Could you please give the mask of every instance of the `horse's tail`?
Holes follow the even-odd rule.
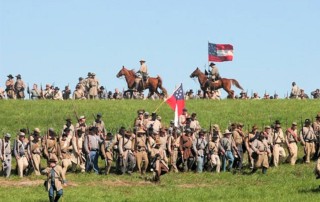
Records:
[[[157,76],[158,82],[157,88],[158,87],[159,87],[163,93],[166,98],[168,96],[167,91],[162,85],[162,80],[160,76],[159,75]]]
[[[232,84],[236,86],[238,88],[242,90],[244,90],[240,85],[238,81],[235,79],[231,79]]]

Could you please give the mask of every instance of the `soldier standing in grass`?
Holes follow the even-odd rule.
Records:
[[[231,132],[227,129],[226,129],[224,134],[223,135],[224,137],[220,140],[221,145],[225,152],[225,154],[226,155],[222,156],[222,170],[225,172],[227,168],[227,171],[231,171],[233,164],[234,160],[234,156],[232,152],[233,149],[236,149],[235,145],[231,138],[231,136],[232,132]],[[228,168],[227,166],[227,162],[225,161],[228,161]]]
[[[216,172],[219,173],[220,171],[221,163],[219,155],[219,153],[220,151],[223,156],[225,155],[225,151],[221,145],[220,142],[220,138],[219,133],[215,132],[212,136],[212,141],[209,142],[208,147],[209,168],[210,172],[213,168],[216,168]]]
[[[137,163],[137,167],[139,172],[141,175],[145,175],[147,168],[149,164],[148,156],[147,152],[146,139],[146,132],[141,128],[136,132],[137,134],[136,140],[134,146],[135,147],[134,151]]]
[[[258,168],[262,167],[262,173],[265,175],[269,166],[268,160],[268,156],[272,153],[271,152],[268,146],[268,143],[263,132],[261,132],[257,138],[252,142],[252,146],[251,147],[254,152],[255,152],[256,156],[254,164],[254,169],[253,167],[252,173],[254,173],[256,172]]]
[[[41,175],[40,171],[41,159],[41,151],[42,153],[41,143],[40,130],[39,128],[35,128],[33,132],[33,139],[29,141],[28,148],[28,152],[30,153],[29,157],[30,155],[32,158],[34,169],[36,175]]]
[[[304,127],[301,129],[300,134],[301,143],[304,147],[305,157],[304,156],[305,163],[310,163],[310,159],[315,153],[315,147],[314,143],[316,139],[313,128],[312,128],[310,119],[307,119],[306,118]]]
[[[82,88],[81,85],[78,84],[76,87],[76,89],[73,93],[73,99],[76,100],[85,100],[86,98],[85,93]]]
[[[115,144],[115,141],[114,143],[112,133],[108,132],[106,136],[106,140],[101,144],[101,149],[102,155],[105,161],[105,175],[107,175],[111,172],[110,171],[112,165],[113,159],[113,148]]]
[[[62,170],[62,167],[59,165],[57,165],[57,161],[54,157],[53,159],[49,159],[48,162],[49,167],[48,167],[42,171],[43,174],[47,174],[47,179],[45,182],[46,190],[48,191],[49,199],[50,202],[55,202],[59,201],[60,197],[62,197],[63,193],[63,189],[62,185],[65,185],[66,187],[66,180],[65,175]],[[56,195],[54,198],[54,193],[56,190]]]
[[[154,147],[151,152],[151,156],[153,160],[151,164],[153,171],[153,179],[155,182],[159,182],[160,180],[160,176],[166,174],[169,170],[167,163],[168,163],[168,159],[167,159],[165,151],[160,147],[161,143],[159,139],[157,139]]]
[[[279,167],[278,166],[280,162],[280,157],[285,159],[286,155],[285,151],[283,147],[285,142],[285,139],[283,131],[281,128],[280,122],[277,120],[275,123],[275,127],[273,133],[273,144],[274,142],[273,149],[273,163],[275,167]]]
[[[15,83],[14,78],[10,73],[7,77],[9,78],[6,81],[5,86],[6,84],[6,89],[5,89],[7,96],[8,99],[16,99],[15,91],[14,86]]]
[[[176,174],[178,171],[178,167],[177,162],[179,155],[180,139],[181,131],[178,129],[173,129],[172,135],[168,137],[168,150],[170,155],[171,165],[171,170],[173,170]]]
[[[239,124],[234,124],[234,129],[233,127],[232,135],[236,145],[238,152],[240,155],[236,164],[236,169],[237,167],[240,171],[242,169],[243,153],[243,146],[244,132],[242,131],[243,125],[242,123],[237,123]]]
[[[99,82],[95,77],[95,73],[91,73],[91,74],[87,81],[88,81],[89,91],[89,99],[97,99],[99,86]]]
[[[104,121],[100,118],[102,118],[102,113],[98,112],[100,113],[97,113],[97,114],[94,121],[92,125],[93,126],[97,128],[98,128],[98,130],[102,131],[102,134],[105,135],[106,135],[107,131],[106,130]]]
[[[71,130],[66,128],[63,133],[58,145],[59,149],[58,155],[61,160],[62,164],[62,171],[65,176],[66,173],[68,168],[69,168],[72,166],[71,155],[70,151],[72,151],[72,145],[70,141],[67,138]]]
[[[204,162],[205,154],[205,148],[206,148],[208,143],[207,142],[205,138],[205,137],[206,132],[203,130],[200,131],[199,132],[199,137],[197,138],[193,141],[193,150],[195,151],[197,158],[196,156],[197,164],[197,172],[200,173],[203,171]]]
[[[23,173],[29,165],[27,155],[27,141],[25,141],[25,133],[21,132],[19,132],[18,135],[18,139],[15,140],[14,147],[14,154],[16,158],[17,164],[18,173],[19,177],[23,177]]]
[[[97,134],[97,130],[99,130],[95,127],[93,126],[89,128],[89,133],[86,137],[85,135],[84,144],[84,148],[86,152],[87,156],[86,163],[86,171],[89,172],[90,172],[92,168],[96,174],[99,174],[98,160],[99,154],[100,145],[103,141],[102,137],[98,136]]]
[[[11,144],[10,140],[11,136],[9,133],[6,133],[3,139],[0,139],[0,158],[2,162],[2,170],[4,177],[8,178],[10,176],[11,172],[12,157],[11,156]]]
[[[47,159],[48,162],[49,160],[50,159],[56,159],[56,161],[58,161],[57,152],[58,152],[58,148],[56,136],[56,133],[53,128],[49,128],[48,133],[44,139],[43,138],[42,146],[44,153],[44,154]]]
[[[85,171],[85,158],[83,152],[84,133],[83,132],[81,129],[78,129],[75,134],[72,138],[72,152],[71,154],[72,170],[75,172],[77,168],[77,165],[79,165],[82,173],[86,172]]]
[[[126,173],[130,174],[132,173],[135,166],[135,162],[136,162],[133,151],[134,151],[134,134],[131,133],[133,132],[127,131],[126,131],[123,137],[120,138],[119,145],[119,152],[121,159],[122,162],[119,163],[122,164],[121,169],[122,174]]]
[[[184,172],[190,171],[194,163],[194,157],[192,153],[193,141],[191,136],[192,134],[192,132],[190,128],[188,128],[185,130],[185,134],[183,134],[180,138],[180,149],[179,147],[182,157],[184,169]]]
[[[320,114],[319,112],[315,118],[317,119],[313,122],[312,126],[316,137],[315,149],[315,152],[314,159],[318,159],[320,151]]]
[[[286,130],[286,143],[288,148],[289,154],[287,160],[291,165],[295,165],[297,159],[298,151],[297,142],[298,144],[299,140],[297,129],[297,123],[295,122],[293,122],[291,127]]]

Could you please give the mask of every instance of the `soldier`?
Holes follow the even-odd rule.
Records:
[[[297,131],[297,123],[295,122],[293,122],[291,127],[286,130],[286,144],[288,148],[288,152],[289,154],[287,160],[291,165],[295,165],[297,159],[298,151],[297,143],[299,142],[299,139]]]
[[[72,121],[71,118],[66,118],[65,122],[66,121],[65,125],[63,125],[63,128],[61,132],[62,134],[67,127],[70,131],[70,132],[67,138],[70,142],[75,133],[75,128],[73,124],[72,125]]]
[[[10,142],[11,135],[8,133],[6,133],[3,139],[0,139],[0,158],[2,162],[2,170],[3,174],[6,178],[10,177],[11,171],[12,160],[11,153],[11,140]]]
[[[239,124],[234,124],[234,127],[232,129],[232,136],[235,142],[237,149],[237,150],[239,154],[238,159],[235,166],[240,170],[242,169],[243,153],[244,153],[243,149],[244,139],[244,132],[242,131],[243,125],[242,123],[237,123]]]
[[[70,99],[71,91],[69,87],[69,85],[67,86],[65,86],[65,88],[62,92],[62,94],[63,100],[67,100]]]
[[[316,89],[316,90],[311,92],[311,97],[312,95],[313,99],[319,99],[320,97],[320,89]]]
[[[166,152],[167,152],[167,148],[168,138],[167,131],[163,128],[161,128],[159,134],[159,138],[157,139],[160,139],[161,145],[160,145],[162,149]]]
[[[89,90],[89,99],[97,99],[99,86],[99,82],[95,77],[95,73],[91,73],[91,74],[87,81],[88,82]]]
[[[196,118],[197,114],[196,113],[192,113],[191,116],[190,128],[193,130],[194,134],[198,135],[196,134],[200,131],[201,127],[198,120],[197,121],[197,116]]]
[[[160,180],[160,176],[166,174],[169,170],[167,163],[168,163],[168,159],[167,158],[164,150],[160,147],[161,143],[158,138],[155,144],[155,147],[152,149],[151,153],[152,161],[151,166],[153,170],[153,179],[155,182],[159,182]]]
[[[185,107],[183,110],[183,112],[179,117],[179,119],[178,124],[180,128],[184,129],[186,125],[186,120],[189,115],[188,116],[188,111]]]
[[[18,139],[15,140],[14,147],[14,154],[16,158],[17,164],[18,173],[19,177],[23,177],[23,173],[27,168],[29,164],[28,165],[27,150],[27,142],[25,139],[25,133],[21,132],[19,132],[18,135]]]
[[[316,137],[315,148],[315,152],[314,159],[317,160],[319,156],[320,150],[320,114],[319,112],[315,118],[317,119],[313,122],[312,126]]]
[[[193,143],[193,150],[195,151],[197,158],[196,156],[197,162],[197,172],[201,173],[203,170],[205,154],[205,148],[206,148],[208,143],[207,142],[205,139],[205,134],[207,133],[203,130],[202,129],[199,133],[199,137],[194,140]]]
[[[234,160],[234,156],[232,150],[236,149],[235,143],[232,141],[231,136],[232,132],[231,132],[227,129],[226,128],[224,135],[223,133],[223,137],[220,142],[220,143],[225,152],[225,154],[226,155],[222,156],[222,169],[224,173],[226,170],[227,169],[227,171],[231,171],[233,164]],[[226,162],[228,159],[228,167],[227,167]]]
[[[137,166],[138,170],[141,175],[145,175],[147,168],[149,164],[148,156],[147,152],[146,139],[146,131],[141,128],[136,132],[137,134],[136,140],[134,146],[135,147],[134,151],[136,159]]]
[[[5,92],[1,86],[0,89],[0,99],[5,99]]]
[[[14,78],[10,73],[7,77],[9,78],[6,81],[5,86],[6,84],[6,89],[5,89],[7,96],[8,99],[16,99],[15,91],[14,87],[15,83]]]
[[[142,82],[143,86],[145,86],[147,81],[148,75],[148,69],[146,64],[145,63],[146,61],[142,59],[140,61],[140,68],[138,72],[136,73],[140,73],[142,77]],[[137,91],[139,87],[140,80],[136,80],[135,82],[136,84],[135,86],[136,88]]]
[[[300,89],[296,84],[295,82],[292,82],[292,87],[290,95],[291,100],[292,99],[297,99],[299,97],[300,93]]]
[[[33,87],[31,91],[29,91],[29,86],[28,88],[28,92],[26,93],[31,94],[31,98],[32,100],[36,100],[41,98],[41,92],[38,88],[37,84],[33,84]]]
[[[102,113],[98,112],[100,113],[97,113],[97,114],[94,121],[92,125],[93,126],[98,128],[98,130],[102,131],[102,134],[105,135],[106,135],[107,131],[106,130],[104,121],[100,118],[102,118]]]
[[[51,89],[51,85],[50,84],[46,84],[46,86],[44,92],[42,92],[44,100],[45,99],[52,99],[53,95],[53,90]]]
[[[157,115],[156,113],[152,113],[152,117],[151,120],[149,120],[146,126],[148,126],[146,127],[152,129],[153,133],[159,134],[159,131],[162,126],[160,121],[158,120],[157,119]]]
[[[271,152],[268,146],[267,139],[266,141],[265,136],[263,132],[261,132],[257,138],[252,142],[252,146],[251,147],[254,152],[256,155],[255,161],[254,163],[254,167],[252,171],[252,173],[254,173],[256,172],[258,168],[262,167],[262,173],[265,174],[266,174],[268,166],[269,168],[268,156],[270,156]]]
[[[48,133],[43,140],[42,145],[43,151],[45,156],[47,160],[48,163],[49,159],[56,159],[57,162],[58,160],[58,156],[57,158],[58,152],[58,148],[56,136],[56,133],[53,128],[49,128]]]
[[[83,93],[84,92],[85,94],[86,90],[86,80],[83,79],[83,77],[79,77],[78,81],[79,81],[76,86],[79,86]]]
[[[119,152],[119,143],[121,138],[124,137],[126,129],[122,126],[119,130],[117,134],[115,135],[113,140],[114,144],[114,152],[116,155],[115,154],[116,164],[116,169],[117,173],[121,173],[122,158]]]
[[[221,79],[218,68],[215,64],[215,63],[212,62],[208,65],[211,67],[211,71],[209,71],[209,76],[212,76],[208,78],[210,79],[208,80],[211,80],[213,82],[217,80]]]
[[[80,115],[78,122],[75,127],[75,130],[79,130],[79,129],[83,132],[81,133],[86,133],[88,128],[87,127],[86,121],[86,117],[82,115],[81,117]]]
[[[114,98],[112,99],[119,100],[123,98],[123,94],[120,92],[118,88],[115,88],[115,90],[112,96]]]
[[[32,139],[31,141],[31,137],[28,145],[28,149],[29,155],[32,159],[31,158],[30,163],[32,160],[35,173],[37,176],[41,175],[40,169],[41,163],[41,151],[42,153],[41,143],[40,130],[39,128],[35,128],[32,135]]]
[[[97,128],[93,126],[89,128],[89,133],[86,137],[85,135],[84,144],[84,148],[86,152],[87,156],[86,161],[86,172],[90,172],[92,168],[96,174],[99,174],[98,160],[99,154],[100,145],[103,141],[102,137],[98,136],[97,133]]]
[[[62,93],[58,87],[55,87],[53,93],[53,98],[51,99],[56,100],[63,100],[63,96]]]
[[[260,98],[260,97],[256,91],[251,98],[251,99],[255,100],[259,100]]]
[[[269,156],[269,166],[272,162],[273,158],[272,152],[273,154],[273,134],[271,130],[271,127],[267,125],[266,127],[265,125],[264,131],[265,139],[267,140],[268,146],[271,152],[271,154]]]
[[[312,128],[310,119],[305,119],[305,123],[303,128],[301,129],[300,134],[301,143],[304,147],[305,156],[304,157],[305,163],[310,163],[310,159],[315,153],[315,147],[314,142],[316,141],[316,137],[313,128]]]
[[[58,146],[59,150],[58,151],[58,155],[61,160],[62,164],[61,162],[62,170],[63,174],[66,174],[68,168],[72,166],[71,155],[72,150],[73,148],[72,143],[67,139],[68,135],[69,137],[70,129],[66,128],[63,133],[62,136],[59,140]]]
[[[86,98],[85,93],[82,88],[81,85],[78,84],[76,87],[76,89],[73,93],[73,99],[76,100],[85,100]]]
[[[49,199],[50,202],[54,202],[59,201],[60,198],[63,194],[63,189],[62,185],[65,185],[66,187],[66,180],[65,175],[62,170],[62,167],[59,165],[57,165],[57,161],[54,157],[53,159],[49,159],[48,162],[49,167],[48,167],[42,171],[42,173],[47,174],[47,179],[45,182],[46,190],[48,191]],[[56,191],[56,195],[54,198],[54,191]]]
[[[108,132],[106,136],[106,140],[101,144],[101,149],[102,155],[105,161],[105,175],[109,175],[113,160],[113,148],[115,144],[115,141],[114,143],[112,133]]]
[[[219,173],[220,173],[221,162],[220,160],[219,153],[220,151],[223,156],[225,155],[225,151],[221,145],[220,141],[220,137],[218,133],[216,131],[212,136],[212,142],[211,140],[208,144],[208,154],[209,164],[209,168],[210,172],[213,168],[216,168],[216,172]]]
[[[26,87],[26,86],[22,79],[21,80],[21,75],[19,74],[15,77],[17,78],[14,86],[15,88],[16,95],[17,99],[24,99],[25,97],[24,91]]]
[[[132,173],[135,166],[135,162],[136,162],[133,152],[134,148],[134,134],[131,133],[133,132],[127,131],[123,134],[125,135],[121,137],[119,143],[119,151],[120,157],[121,171],[122,174],[126,173],[130,174]]]
[[[273,149],[273,163],[275,167],[278,167],[279,163],[279,161],[280,157],[285,158],[286,156],[285,150],[284,150],[283,146],[285,142],[285,138],[279,121],[276,121],[275,124],[275,128],[273,132],[273,144],[274,142]]]
[[[104,87],[102,86],[101,85],[98,91],[98,98],[101,99],[107,99],[108,97],[107,93]]]
[[[142,109],[137,111],[138,116],[135,118],[134,123],[134,128],[137,129],[142,128],[143,130],[147,130],[147,128],[145,124],[144,123],[144,119],[145,121],[144,116],[145,110]]]
[[[85,158],[83,152],[84,134],[84,132],[80,129],[78,129],[75,133],[75,134],[72,138],[72,151],[71,155],[72,169],[75,173],[78,164],[79,167],[80,165],[81,172],[84,173],[85,171]]]
[[[182,160],[184,168],[184,172],[190,171],[194,163],[194,156],[192,152],[193,142],[191,135],[192,135],[192,132],[190,128],[188,128],[185,130],[185,134],[182,135],[180,139],[180,149],[179,147],[182,156]]]
[[[180,138],[181,132],[180,130],[175,128],[173,131],[171,136],[169,136],[168,141],[168,151],[170,155],[171,165],[171,170],[172,170],[176,173],[178,172],[178,168],[177,161],[179,156]]]

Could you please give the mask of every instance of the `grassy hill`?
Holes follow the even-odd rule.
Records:
[[[253,175],[249,175],[248,169],[241,173],[204,173],[200,174],[190,173],[167,174],[161,178],[161,185],[156,185],[146,181],[137,174],[130,176],[120,176],[113,174],[106,176],[91,174],[66,174],[70,185],[65,188],[64,201],[104,201],[108,200],[115,201],[257,201],[261,200],[268,201],[318,201],[320,192],[316,189],[320,183],[316,181],[313,172],[315,163],[303,164],[299,162],[295,167],[284,163],[278,168],[270,168],[265,176],[260,171]],[[86,115],[90,124],[93,120],[92,113],[102,112],[108,130],[116,131],[120,126],[131,127],[137,110],[143,108],[150,112],[156,109],[162,101],[151,101],[129,100],[114,101],[110,100],[100,101],[16,101],[0,100],[0,107],[1,111],[0,122],[1,137],[4,132],[10,132],[13,136],[22,126],[31,128],[38,127],[44,132],[48,126],[60,131],[66,117],[71,117],[75,123],[74,109],[81,115]],[[300,122],[300,119],[313,118],[320,110],[319,100],[226,100],[219,101],[199,100],[191,100],[186,102],[189,113],[196,112],[201,126],[208,128],[210,122],[219,124],[222,129],[226,128],[229,122],[243,122],[246,130],[256,123],[260,128],[264,125],[268,125],[277,119],[283,123],[283,127],[289,126],[292,121]],[[47,194],[44,190],[43,183],[44,176],[30,176],[20,180],[17,176],[13,175],[10,179],[0,179],[0,195],[2,201],[47,201]],[[173,117],[173,111],[164,103],[157,112],[166,126]],[[299,146],[299,160],[303,155],[303,149]],[[101,167],[103,162],[99,159]]]

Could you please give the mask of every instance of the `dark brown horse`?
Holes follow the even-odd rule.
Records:
[[[209,85],[207,76],[202,72],[201,72],[199,68],[195,68],[197,69],[190,75],[191,78],[198,77],[198,80],[200,84],[200,88],[202,89],[204,98],[206,98],[206,94],[211,92],[211,91],[216,90],[222,88],[228,93],[228,97],[230,98],[234,98],[234,92],[235,91],[231,90],[231,86],[234,85],[238,88],[242,90],[244,89],[240,86],[240,85],[237,80],[233,79],[222,78],[214,82],[210,82],[210,87]],[[209,87],[210,91],[210,92],[207,92]]]
[[[166,98],[167,96],[167,92],[165,88],[163,87],[162,86],[162,80],[160,76],[159,75],[155,78],[153,77],[149,77],[147,81],[144,85],[142,84],[144,83],[140,82],[137,90],[139,92],[143,92],[143,90],[148,89],[149,89],[148,99],[149,98],[155,93],[160,97],[161,97],[161,95],[158,90],[159,87]],[[136,83],[135,82],[137,78],[136,74],[134,70],[129,70],[127,69],[123,66],[116,76],[118,78],[122,76],[124,76],[126,80],[127,84],[129,90],[125,91],[125,93],[128,92],[132,93],[130,95],[131,99],[132,98],[133,90],[136,86],[135,87]]]

